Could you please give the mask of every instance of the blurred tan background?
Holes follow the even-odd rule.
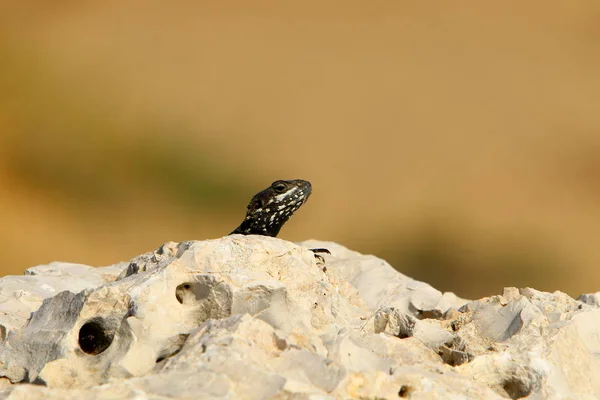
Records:
[[[241,220],[251,196],[277,179],[303,178],[313,182],[313,196],[280,233],[282,238],[297,241],[312,238],[336,241],[353,249],[383,257],[404,273],[469,298],[499,293],[503,286],[529,286],[550,291],[559,289],[573,295],[600,290],[600,3],[596,1],[417,2],[392,0],[328,2],[162,1],[58,1],[0,2],[0,274],[20,274],[28,266],[60,260],[105,266],[153,249],[165,241],[214,238],[229,233]]]

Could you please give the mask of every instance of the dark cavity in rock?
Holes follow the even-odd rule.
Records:
[[[104,320],[100,318],[96,318],[89,321],[82,326],[79,331],[79,337],[78,342],[81,350],[87,354],[94,355],[102,354],[112,343],[114,336],[113,330],[108,328]]]

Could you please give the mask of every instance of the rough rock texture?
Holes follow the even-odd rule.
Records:
[[[215,240],[197,242],[167,243],[157,250],[116,266],[97,268],[60,262],[28,269],[24,276],[0,278],[0,397],[12,399],[174,399],[398,399],[442,399],[549,398],[594,399],[600,397],[600,311],[598,294],[583,295],[577,301],[560,292],[545,293],[530,289],[505,288],[503,294],[469,302],[402,275],[381,259],[356,253],[334,243],[311,241],[298,245],[275,238],[234,235]],[[329,248],[323,266],[307,248]]]

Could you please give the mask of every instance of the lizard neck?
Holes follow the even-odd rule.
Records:
[[[264,227],[258,224],[254,221],[250,219],[246,219],[230,234],[234,234],[253,235],[251,234],[259,235],[275,237],[277,236],[282,226],[268,226]]]

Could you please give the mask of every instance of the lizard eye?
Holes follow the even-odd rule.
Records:
[[[286,185],[282,183],[276,185],[272,188],[278,193],[283,193],[286,189]]]

